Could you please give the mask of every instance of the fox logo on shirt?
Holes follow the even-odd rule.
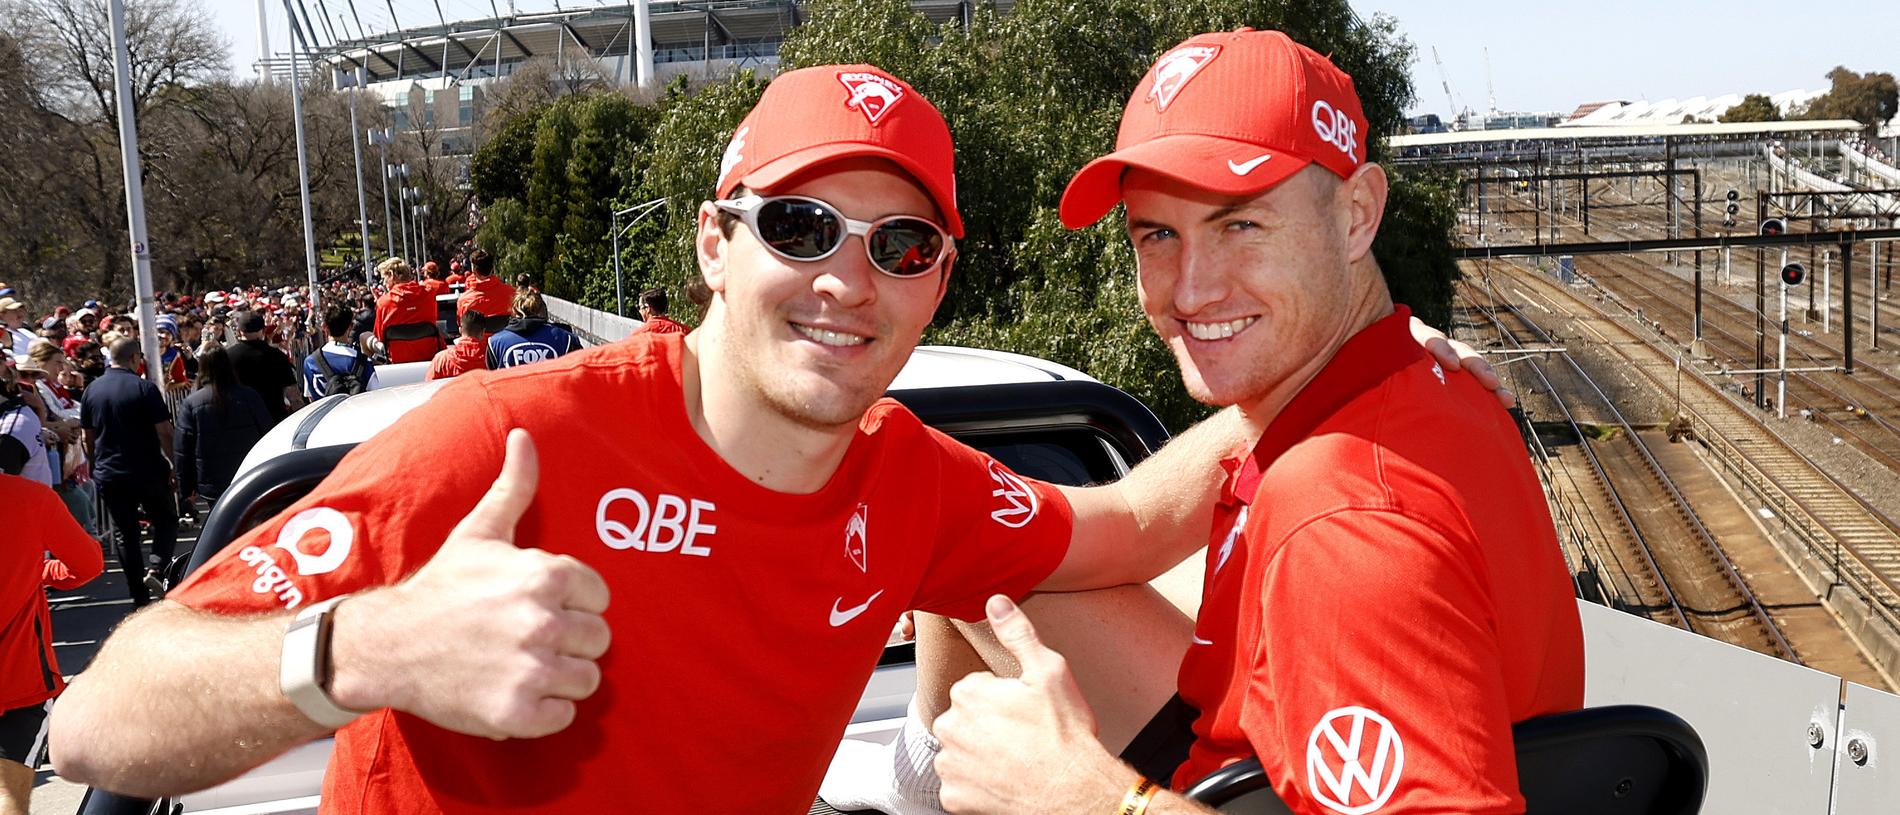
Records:
[[[1168,53],[1158,60],[1153,69],[1154,82],[1146,99],[1155,102],[1157,112],[1164,112],[1188,81],[1217,56],[1221,46],[1187,46]]]
[[[503,367],[510,367],[535,363],[553,359],[558,355],[554,348],[544,343],[536,342],[520,342],[508,347],[503,356],[502,363]]]
[[[876,125],[905,96],[903,87],[883,76],[865,72],[846,72],[838,75],[839,79],[849,91],[846,107],[861,111],[872,125]]]

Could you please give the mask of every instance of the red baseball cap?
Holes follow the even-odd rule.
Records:
[[[1064,225],[1075,230],[1097,221],[1122,200],[1121,181],[1125,170],[1136,166],[1218,194],[1240,197],[1262,193],[1314,163],[1344,178],[1364,163],[1369,127],[1351,78],[1318,53],[1276,31],[1241,30],[1196,35],[1163,54],[1139,84],[1125,107],[1114,152],[1086,164],[1068,184],[1058,210]]]
[[[735,130],[722,160],[714,192],[723,199],[740,185],[762,192],[813,166],[845,158],[870,156],[888,159],[906,170],[931,196],[946,219],[945,228],[954,237],[963,237],[963,226],[956,206],[953,146],[949,130],[938,109],[905,82],[871,65],[830,65],[794,70],[774,78],[758,103]]]

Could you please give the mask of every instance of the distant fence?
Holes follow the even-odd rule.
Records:
[[[614,342],[629,336],[635,329],[643,324],[641,320],[621,316],[550,296],[545,296],[550,318],[567,326],[589,345],[598,345]]]

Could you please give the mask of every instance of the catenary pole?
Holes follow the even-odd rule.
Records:
[[[363,244],[362,272],[367,283],[373,284],[373,252],[367,217],[366,195],[362,178],[363,163],[361,145],[361,132],[358,127],[357,100],[366,82],[366,73],[360,67],[351,72],[352,90],[350,98],[350,116],[356,187],[359,209],[360,236]]]

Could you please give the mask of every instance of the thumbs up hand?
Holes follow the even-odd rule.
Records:
[[[515,527],[534,497],[539,465],[529,433],[517,428],[509,433],[502,471],[483,498],[454,529],[432,559],[397,586],[356,596],[338,606],[333,649],[336,671],[331,694],[343,707],[361,710],[390,707],[412,713],[448,730],[498,739],[539,737],[561,731],[574,721],[577,701],[591,697],[601,681],[597,659],[607,651],[611,633],[602,615],[608,604],[608,587],[597,572],[573,558],[515,545]]]
[[[940,801],[946,810],[957,813],[1039,813],[1112,812],[1136,774],[1108,753],[1096,738],[1094,718],[1062,655],[1042,644],[1031,622],[1007,597],[992,596],[986,609],[994,634],[1022,666],[1020,678],[1003,678],[984,671],[960,679],[950,690],[952,707],[935,720],[934,734],[943,746],[934,765],[942,782]]]

